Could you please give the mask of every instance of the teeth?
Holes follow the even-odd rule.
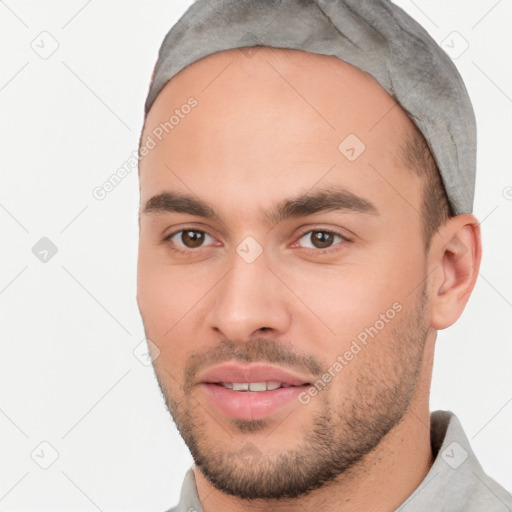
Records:
[[[249,390],[252,391],[265,391],[267,390],[267,386],[265,382],[259,382],[255,383],[249,383]]]
[[[219,383],[224,387],[236,391],[249,391],[258,392],[277,389],[281,387],[289,387],[289,385],[278,382],[272,381],[266,382],[244,383],[225,383],[227,382]]]
[[[232,388],[235,391],[247,391],[249,388],[249,384],[247,383],[233,383]]]

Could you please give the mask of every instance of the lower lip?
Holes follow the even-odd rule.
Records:
[[[229,417],[247,420],[257,420],[265,418],[271,415],[288,403],[297,398],[300,393],[307,389],[308,385],[280,388],[269,391],[254,392],[248,391],[234,391],[221,385],[213,384],[202,384],[212,402],[220,412]]]

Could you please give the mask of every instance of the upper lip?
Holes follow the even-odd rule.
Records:
[[[247,364],[241,364],[233,362],[227,362],[204,371],[197,376],[197,381],[201,383],[238,383],[277,382],[293,386],[299,386],[308,384],[311,380],[274,366],[253,363]]]

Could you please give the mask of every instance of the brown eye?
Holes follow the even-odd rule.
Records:
[[[183,230],[181,236],[181,241],[186,247],[191,248],[195,248],[200,246],[203,242],[205,237],[205,233],[200,231]]]
[[[169,243],[173,246],[175,246],[178,251],[198,249],[202,247],[207,237],[213,239],[210,235],[203,231],[194,229],[183,229],[172,233],[165,238],[164,241]]]
[[[336,236],[340,242],[345,240],[342,236],[337,233],[329,231],[319,230],[312,230],[305,233],[301,236],[300,240],[304,239],[306,243],[303,247],[311,248],[316,249],[325,249],[331,247],[334,243]],[[308,241],[310,245],[307,245]]]

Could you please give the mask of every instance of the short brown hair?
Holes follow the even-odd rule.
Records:
[[[431,241],[433,236],[444,222],[453,215],[442,179],[436,162],[424,137],[416,126],[413,123],[412,126],[408,131],[405,143],[402,147],[402,153],[404,164],[424,179],[424,183],[423,200],[420,212],[423,218],[423,232],[426,252],[430,247]]]

